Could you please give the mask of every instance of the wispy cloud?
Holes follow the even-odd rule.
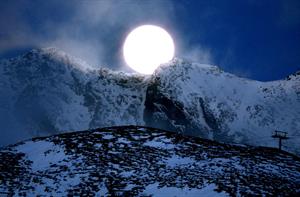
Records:
[[[47,1],[47,3],[40,1],[13,1],[2,6],[0,11],[0,53],[10,50],[29,46],[40,47],[46,47],[51,46],[60,48],[87,61],[88,63],[96,65],[106,64],[113,64],[115,68],[122,65],[121,50],[123,41],[127,33],[136,26],[143,23],[148,23],[157,24],[163,26],[168,26],[173,15],[173,3],[169,1],[151,0],[153,1],[110,0],[112,1],[74,1],[68,3],[60,1]]]
[[[204,48],[200,46],[192,48],[188,48],[186,49],[184,54],[182,54],[183,58],[190,60],[190,61],[199,63],[204,64],[214,64],[213,58],[210,50],[206,48]]]

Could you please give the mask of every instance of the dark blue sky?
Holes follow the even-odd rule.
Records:
[[[65,1],[51,0],[47,1],[37,0],[18,0],[14,1],[0,1],[0,58],[6,58],[15,56],[31,48],[53,46],[60,48],[71,54],[79,57],[94,65],[104,65],[116,70],[125,68],[121,53],[124,39],[127,33],[136,26],[143,24],[155,24],[164,27],[171,33],[175,40],[177,56],[193,60],[202,63],[209,63],[218,65],[226,71],[242,76],[264,81],[280,79],[300,69],[300,1],[296,0],[242,0],[194,1],[182,0],[147,0],[131,1],[127,0],[99,1]]]

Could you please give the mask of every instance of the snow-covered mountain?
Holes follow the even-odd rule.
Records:
[[[145,125],[184,133],[227,142],[239,143],[268,146],[275,146],[277,142],[271,138],[271,133],[274,129],[287,131],[290,137],[295,135],[284,144],[286,150],[300,154],[300,73],[296,73],[283,80],[268,82],[262,82],[244,79],[222,71],[218,67],[187,62],[179,59],[175,59],[167,64],[162,66],[151,76],[114,72],[104,68],[98,69],[93,68],[82,61],[54,48],[46,48],[32,51],[18,58],[0,61],[0,110],[1,144],[12,143],[24,138],[45,135],[67,131],[82,130],[107,126],[126,125]]]
[[[300,154],[300,72],[290,76],[286,79],[277,81],[267,82],[261,82],[238,77],[234,75],[227,73],[214,66],[191,63],[176,59],[169,63],[159,68],[152,76],[148,86],[145,104],[145,115],[144,117],[146,125],[152,126],[161,125],[161,128],[179,131],[193,135],[199,135],[206,138],[228,142],[232,142],[256,145],[275,146],[277,142],[271,138],[272,131],[277,130],[287,131],[290,136],[294,136],[285,145],[287,149],[293,149]]]
[[[157,129],[143,127],[127,126],[98,129],[86,131],[61,134],[49,137],[36,138],[0,149],[0,194],[11,196],[156,196],[266,196],[300,196],[300,159],[294,155],[271,148],[231,145],[194,137],[190,137]]]
[[[141,76],[114,72],[104,69],[95,70],[84,62],[54,48],[47,48],[32,51],[20,57],[13,59],[0,62],[0,123],[1,133],[0,144],[14,143],[18,140],[36,136],[47,135],[64,131],[70,131],[107,126],[134,124],[143,125],[143,109],[144,97],[146,90],[145,77]]]

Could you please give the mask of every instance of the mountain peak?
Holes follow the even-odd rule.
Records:
[[[46,48],[41,48],[33,49],[24,55],[14,59],[16,63],[16,61],[36,62],[36,63],[40,61],[39,66],[41,62],[52,62],[52,67],[56,64],[62,65],[67,65],[83,71],[93,70],[94,68],[81,59],[75,57],[55,47],[48,47]]]
[[[161,65],[157,70],[156,72],[164,72],[169,69],[170,69],[173,71],[177,71],[182,72],[195,69],[209,69],[221,71],[221,70],[218,66],[206,64],[202,64],[194,62],[192,62],[188,60],[175,57],[170,61]]]

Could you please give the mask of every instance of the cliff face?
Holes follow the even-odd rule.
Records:
[[[270,136],[275,129],[287,131],[290,136],[300,136],[300,81],[299,72],[283,80],[268,82],[261,82],[240,78],[231,74],[224,72],[215,66],[196,64],[176,59],[161,67],[151,76],[114,72],[107,69],[94,69],[82,61],[56,49],[50,48],[47,49],[34,50],[20,57],[0,62],[0,108],[1,144],[13,143],[24,138],[46,135],[67,131],[82,130],[107,126],[128,125],[143,125],[176,131],[182,133],[228,142],[268,146],[275,146],[276,142]],[[300,150],[300,137],[293,137],[284,145],[286,150],[296,152]]]

